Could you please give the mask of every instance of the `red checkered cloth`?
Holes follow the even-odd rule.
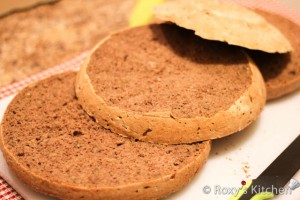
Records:
[[[23,199],[9,184],[0,177],[0,199],[3,200],[23,200]]]
[[[84,59],[88,54],[88,52],[83,52],[78,56],[62,64],[56,66],[52,68],[45,70],[33,75],[26,78],[22,80],[5,86],[1,88],[0,89],[0,99],[4,98],[5,97],[16,93],[29,84],[48,77],[54,74],[60,73],[65,71],[74,70],[78,70]]]
[[[84,59],[88,54],[88,52],[83,52],[78,56],[64,63],[44,71],[40,72],[25,79],[6,86],[0,88],[0,99],[5,97],[16,93],[26,86],[31,83],[45,78],[55,74],[70,70],[78,70]],[[240,4],[247,7],[253,8],[257,8],[276,13],[284,16],[292,20],[296,23],[300,25],[300,14],[288,8],[280,3],[276,0],[268,0],[264,1],[260,0],[222,0],[225,2],[232,2]],[[0,177],[0,200],[18,200],[23,199],[13,188]]]

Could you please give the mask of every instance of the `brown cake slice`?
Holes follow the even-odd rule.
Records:
[[[94,50],[80,71],[77,82],[77,95],[85,110],[102,125],[118,133],[142,140],[158,143],[169,143],[173,144],[194,142],[222,137],[238,131],[244,128],[257,118],[265,103],[265,86],[259,70],[249,61],[241,49],[224,43],[205,40],[195,35],[193,31],[181,28],[173,24],[152,24],[145,26],[129,29],[112,35],[98,45]]]
[[[277,98],[290,93],[300,88],[300,26],[286,18],[277,14],[266,12],[267,11],[256,10],[257,13],[264,17],[270,23],[277,27],[289,40],[294,49],[292,52],[284,54],[270,54],[258,51],[248,51],[250,55],[256,63],[262,73],[266,83],[267,93],[267,99],[269,100]]]
[[[156,199],[161,198],[182,188],[197,172],[202,167],[208,156],[210,148],[210,142],[197,143],[190,145],[166,145],[152,144],[122,137],[102,128],[95,120],[87,115],[79,104],[75,94],[74,86],[75,82],[75,73],[67,73],[54,76],[29,86],[18,94],[10,104],[7,109],[1,125],[1,135],[0,139],[1,149],[9,166],[23,182],[39,192],[62,199],[85,199],[89,200],[98,199]]]

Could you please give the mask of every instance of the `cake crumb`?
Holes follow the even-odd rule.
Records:
[[[249,178],[250,176],[249,172],[248,174],[250,167],[248,162],[244,162],[242,163],[243,165],[242,170],[243,170],[246,176],[246,178]]]
[[[226,156],[225,159],[226,159],[230,161],[232,161],[232,158]]]

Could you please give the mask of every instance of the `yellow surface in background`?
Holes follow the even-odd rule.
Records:
[[[149,23],[152,19],[153,18],[152,9],[157,5],[164,2],[164,0],[138,0],[138,1],[132,12],[131,16],[129,20],[129,25],[132,26],[138,26],[143,25]]]

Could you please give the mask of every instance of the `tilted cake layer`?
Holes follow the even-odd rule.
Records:
[[[160,5],[154,10],[156,15],[159,19],[169,21],[175,23],[180,26],[195,31],[195,34],[203,38],[210,40],[215,40],[225,42],[229,44],[245,47],[249,49],[259,50],[271,53],[279,52],[280,53],[285,53],[292,50],[292,46],[286,37],[282,34],[280,30],[269,23],[262,17],[251,10],[237,4],[226,3],[215,0],[173,0]]]

